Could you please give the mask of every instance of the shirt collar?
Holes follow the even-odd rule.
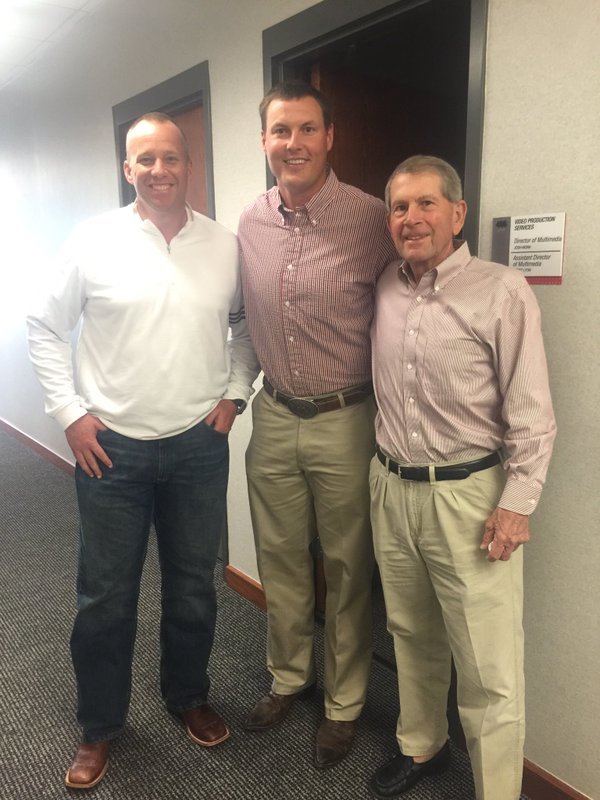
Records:
[[[332,169],[328,166],[328,174],[324,185],[302,208],[306,213],[309,219],[313,224],[317,222],[331,202],[334,200],[340,183]],[[273,212],[277,214],[280,220],[285,224],[286,220],[288,214],[298,210],[299,209],[287,209],[276,186],[267,193],[269,207]]]
[[[149,218],[143,219],[140,216],[137,209],[137,201],[134,200],[129,206],[133,220],[137,223],[139,227],[151,231],[155,231],[159,233],[158,229]],[[190,205],[187,202],[185,206],[186,214],[186,221],[183,226],[178,232],[177,236],[181,234],[189,225],[193,220],[193,211]]]
[[[454,240],[454,252],[438,265],[429,271],[432,275],[433,279],[433,287],[438,290],[443,288],[460,272],[464,269],[471,258],[467,241]],[[402,275],[408,280],[411,285],[414,285],[414,279],[411,271],[407,269],[406,261],[402,261],[398,269],[398,276]]]

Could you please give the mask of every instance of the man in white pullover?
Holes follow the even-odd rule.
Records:
[[[81,525],[77,613],[71,638],[82,740],[64,782],[69,788],[88,789],[106,775],[110,742],[123,729],[128,709],[139,587],[151,521],[155,524],[162,575],[161,689],[167,709],[181,720],[196,744],[214,746],[230,736],[225,722],[207,703],[209,684],[207,665],[214,637],[216,607],[213,574],[224,516],[228,468],[228,431],[245,406],[258,365],[247,333],[239,275],[236,236],[185,204],[190,162],[184,135],[171,119],[161,114],[148,114],[136,121],[127,135],[126,178],[135,187],[137,198],[133,205],[101,215],[79,226],[62,252],[60,277],[39,310],[28,318],[30,355],[45,393],[46,411],[61,424],[77,462],[76,483]],[[72,368],[70,333],[81,318],[81,329],[76,351],[76,380]]]

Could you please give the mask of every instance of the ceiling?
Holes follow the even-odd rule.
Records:
[[[7,85],[25,70],[73,32],[76,25],[84,19],[103,0],[0,0],[0,89]]]

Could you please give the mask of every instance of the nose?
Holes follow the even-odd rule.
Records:
[[[418,203],[409,203],[406,213],[405,218],[405,222],[413,223],[418,222],[421,218],[420,209]]]
[[[291,131],[289,137],[287,141],[287,150],[293,150],[300,148],[300,135],[299,131]]]
[[[158,157],[154,162],[152,168],[152,174],[162,174],[165,170],[164,162]]]

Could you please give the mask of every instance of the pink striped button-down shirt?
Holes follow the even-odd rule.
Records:
[[[381,201],[337,180],[330,170],[325,185],[303,208],[286,210],[276,187],[262,195],[241,216],[238,233],[241,249],[242,275],[247,321],[251,337],[265,375],[276,389],[295,396],[311,396],[328,393],[370,381],[371,371],[369,328],[372,320],[375,282],[385,266],[396,257],[387,228],[385,206]]]
[[[519,271],[471,257],[466,242],[436,268],[427,272],[416,286],[411,271],[398,261],[389,265],[377,285],[375,318],[372,327],[373,373],[378,410],[376,429],[378,445],[392,458],[402,463],[424,464],[474,460],[502,447],[508,479],[499,506],[523,514],[530,514],[538,503],[549,462],[556,430],[550,395],[538,304],[532,291]]]

